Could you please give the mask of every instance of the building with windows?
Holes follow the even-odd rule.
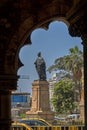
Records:
[[[60,80],[62,78],[63,74],[64,73],[55,73],[51,76],[53,77],[50,79],[49,79],[48,83],[49,81],[49,96],[51,102],[52,95],[53,97],[54,88],[54,84]],[[51,108],[53,111],[53,106],[52,105],[50,101],[50,103]]]
[[[31,100],[30,93],[20,92],[12,92],[11,99],[11,112],[12,120],[16,120],[20,118],[25,116],[26,114],[25,115],[26,111],[28,111],[30,109],[31,105]]]

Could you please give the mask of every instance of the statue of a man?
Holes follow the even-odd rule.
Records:
[[[46,79],[46,65],[44,60],[42,56],[41,55],[41,51],[40,53],[39,51],[38,56],[35,62],[34,63],[39,77],[39,80],[45,81]]]

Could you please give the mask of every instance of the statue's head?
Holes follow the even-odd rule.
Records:
[[[39,58],[41,56],[41,52],[39,52],[38,55]]]

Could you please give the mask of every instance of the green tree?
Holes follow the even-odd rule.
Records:
[[[61,80],[57,83],[55,83],[54,87],[54,91],[51,101],[54,107],[54,109],[56,113],[56,115],[61,114],[72,113],[76,107],[74,101],[74,95],[73,97],[74,93],[74,88],[75,84],[72,80],[68,78],[65,78]]]
[[[59,57],[59,58],[55,60],[54,65],[50,66],[48,69],[49,72],[51,72],[55,70],[56,72],[56,70],[65,71],[73,75],[72,76],[72,77],[76,84],[77,87],[78,85],[79,91],[79,95],[81,95],[81,79],[82,75],[83,61],[83,52],[80,50],[79,49],[76,45],[74,48],[70,48],[69,51],[69,55],[67,55],[63,57]]]
[[[63,57],[60,57],[55,60],[54,65],[50,66],[48,69],[49,72],[51,72],[55,70],[63,70],[73,74],[74,79],[78,80],[81,79],[81,70],[83,66],[83,52],[80,50],[79,49],[76,45],[74,48],[70,48],[69,51],[70,54]]]

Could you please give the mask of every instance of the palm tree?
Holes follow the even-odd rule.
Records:
[[[79,50],[79,49],[76,45],[74,48],[70,48],[69,51],[70,54],[63,57],[61,57],[55,60],[54,65],[50,66],[48,69],[49,72],[51,72],[55,70],[60,70],[65,71],[73,75],[73,80],[75,81],[76,85],[77,87],[78,85],[79,91],[80,96],[81,94],[81,79],[82,75],[83,61],[83,54],[81,50]]]

